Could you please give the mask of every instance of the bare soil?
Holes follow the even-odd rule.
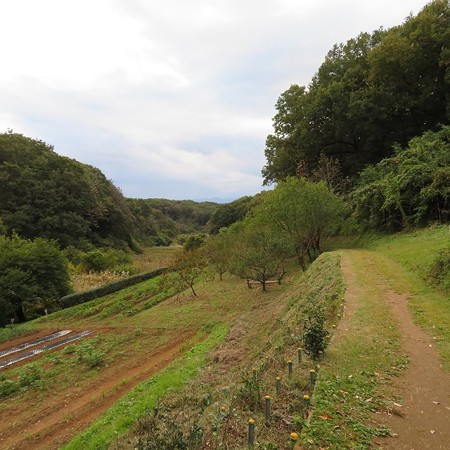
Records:
[[[172,361],[180,356],[181,347],[185,341],[191,338],[193,334],[188,335],[180,335],[161,347],[152,349],[139,360],[131,361],[127,358],[112,367],[103,368],[100,375],[85,383],[76,383],[67,389],[48,395],[38,396],[27,409],[10,406],[0,408],[0,448],[6,450],[59,449],[85,428],[135,386],[165,367]],[[50,329],[11,341],[1,346],[2,350],[19,345],[51,333],[58,330]]]
[[[432,337],[414,323],[408,305],[409,292],[394,292],[391,287],[396,273],[381,273],[371,259],[368,252],[368,257],[364,262],[362,257],[357,260],[360,265],[362,260],[365,267],[358,267],[358,270],[363,270],[370,274],[372,282],[378,286],[383,299],[390,308],[401,332],[401,343],[403,351],[408,357],[409,362],[406,368],[394,382],[393,389],[402,400],[391,404],[388,410],[377,414],[377,420],[392,430],[392,436],[384,438],[375,438],[374,447],[389,450],[446,450],[450,449],[450,374],[443,369]],[[352,254],[347,252],[343,255],[342,268],[347,287],[346,300],[346,326],[347,326],[357,299],[357,291],[364,287],[356,285],[355,277],[347,260]]]

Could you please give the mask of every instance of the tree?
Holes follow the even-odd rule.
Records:
[[[16,133],[0,133],[0,215],[9,236],[15,231],[24,238],[31,239],[38,237],[57,240],[61,247],[74,246],[81,247],[90,242],[90,244],[120,247],[132,247],[133,222],[131,213],[122,194],[98,169],[58,155],[54,152],[53,147],[39,140],[31,139]]]
[[[343,201],[330,191],[324,182],[314,183],[304,178],[290,177],[284,181],[280,182],[273,191],[268,192],[263,202],[257,209],[255,213],[264,221],[271,224],[280,234],[284,233],[288,236],[302,268],[306,269],[305,256],[309,255],[311,260],[313,252],[320,251],[320,244],[321,238],[327,228],[338,220],[344,209]]]
[[[397,147],[395,155],[381,161],[376,165],[367,167],[361,174],[357,186],[351,194],[351,202],[355,217],[372,228],[387,231],[397,231],[410,226],[422,226],[433,221],[446,222],[450,221],[450,126],[446,126],[437,132],[426,132],[420,137],[413,138],[406,148]]]
[[[345,177],[353,177],[368,165],[374,164],[391,155],[395,144],[405,146],[410,139],[428,130],[436,131],[441,125],[449,123],[450,113],[450,10],[448,0],[435,0],[426,5],[418,15],[408,17],[404,24],[386,31],[381,29],[371,33],[363,33],[343,44],[336,45],[331,49],[308,87],[293,85],[281,95],[276,105],[277,112],[274,118],[274,132],[267,137],[265,153],[267,162],[262,170],[265,185],[277,182],[295,174],[299,163],[305,162],[307,169],[313,170],[321,154],[338,159]]]
[[[266,281],[280,274],[283,270],[283,264],[287,257],[289,249],[286,237],[283,233],[276,230],[267,223],[263,222],[257,217],[252,217],[232,227],[230,231],[234,244],[232,248],[232,253],[229,264],[229,269],[231,273],[244,278],[250,278],[260,282],[264,292],[266,289]]]
[[[220,280],[222,281],[223,275],[228,269],[230,260],[233,250],[233,237],[231,233],[225,230],[218,234],[209,237],[205,245],[203,250],[209,263],[219,275]]]
[[[245,196],[224,205],[220,205],[216,211],[212,215],[208,223],[208,229],[211,234],[217,234],[221,229],[229,226],[236,222],[244,219],[249,212],[259,201],[259,195],[253,197]]]
[[[186,250],[181,250],[174,257],[169,267],[169,273],[173,275],[172,282],[178,293],[187,288],[190,288],[194,296],[197,296],[194,286],[203,273],[206,266],[206,262],[200,250],[198,249],[188,251]]]
[[[21,239],[16,234],[11,238],[0,236],[0,302],[3,306],[4,314],[13,312],[16,319],[21,323],[27,319],[26,309],[31,313],[35,312],[38,307],[49,302],[54,301],[71,292],[70,280],[67,265],[67,261],[54,242],[39,238],[33,241]],[[3,326],[8,321],[7,317],[1,318]]]

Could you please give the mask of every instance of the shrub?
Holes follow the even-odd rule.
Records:
[[[5,379],[0,381],[0,399],[6,398],[6,397],[10,396],[19,390],[19,385],[15,382],[14,381],[9,379]]]
[[[310,356],[315,359],[319,358],[320,353],[324,351],[328,343],[328,338],[329,332],[325,329],[324,318],[319,315],[311,319],[311,318],[306,322],[304,330],[303,339],[303,343],[304,351]]]
[[[437,283],[439,287],[448,292],[450,292],[450,246],[448,248],[441,250],[428,271],[428,277],[433,281]]]
[[[19,387],[25,387],[29,386],[41,388],[42,386],[42,370],[34,363],[24,366],[19,372],[18,381]]]
[[[89,369],[94,368],[99,366],[103,361],[104,357],[104,353],[95,349],[90,343],[85,343],[78,347],[75,352],[78,361],[85,364]]]

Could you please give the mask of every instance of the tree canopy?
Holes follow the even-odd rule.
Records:
[[[32,240],[21,239],[16,234],[10,238],[0,235],[0,327],[8,323],[11,317],[23,322],[39,308],[44,309],[48,304],[49,308],[52,302],[71,292],[67,261],[54,242],[39,238]]]
[[[57,240],[63,248],[69,245],[78,246],[88,243],[95,245],[123,246],[132,245],[132,216],[123,195],[98,169],[56,154],[51,146],[39,140],[28,138],[16,133],[9,132],[0,134],[0,216],[9,236],[14,231],[24,238],[32,239],[38,237]]]
[[[450,104],[450,10],[448,0],[435,0],[425,6],[417,16],[409,16],[403,24],[385,31],[381,29],[371,33],[363,33],[344,44],[336,45],[330,51],[308,87],[293,85],[280,96],[276,105],[277,112],[273,119],[274,133],[267,137],[265,150],[266,164],[262,170],[265,185],[277,182],[295,174],[299,165],[303,165],[308,170],[314,170],[321,154],[338,158],[345,176],[354,176],[369,164],[373,164],[392,154],[394,144],[405,146],[410,139],[428,130],[436,131],[442,125],[449,124]]]

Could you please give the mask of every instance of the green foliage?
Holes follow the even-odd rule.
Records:
[[[95,348],[91,342],[86,342],[81,344],[76,348],[75,353],[78,362],[86,365],[90,369],[97,367],[103,363],[104,357],[104,352],[95,349]]]
[[[397,231],[405,227],[414,226],[421,226],[433,221],[446,222],[450,220],[450,125],[437,132],[428,132],[411,140],[408,147],[404,149],[397,147],[395,155],[382,161],[376,165],[367,167],[361,174],[357,187],[351,194],[351,201],[356,218],[365,222],[369,227],[385,231]]]
[[[228,239],[232,240],[231,253],[228,263],[228,268],[231,273],[244,278],[251,278],[260,282],[264,291],[266,288],[266,281],[271,278],[276,276],[283,271],[283,263],[286,259],[289,253],[288,243],[285,235],[267,224],[258,217],[249,217],[242,223],[238,223],[231,227],[229,231],[230,235]]]
[[[188,235],[183,244],[184,250],[189,251],[193,250],[198,249],[205,243],[206,239],[206,235],[202,233],[198,233],[196,234]]]
[[[171,244],[179,234],[186,234],[201,233],[206,231],[207,223],[218,208],[219,204],[212,202],[196,202],[189,200],[141,199],[128,199],[127,202],[133,214],[136,227],[136,232],[139,239],[153,245],[162,246],[167,246]]]
[[[18,383],[20,387],[26,387],[30,386],[38,388],[42,388],[42,380],[43,376],[42,369],[34,363],[23,366],[19,371],[18,376]]]
[[[120,270],[131,265],[131,258],[129,254],[124,251],[111,249],[105,250],[94,249],[86,253],[81,253],[79,256],[79,267],[85,272],[101,272],[110,269]]]
[[[51,146],[41,141],[28,138],[11,132],[0,134],[0,215],[9,235],[14,230],[24,238],[42,237],[57,240],[63,248],[69,245],[80,246],[84,241],[99,245],[107,245],[119,247],[132,246],[131,232],[132,228],[132,216],[122,194],[99,170],[71,159],[57,155]]]
[[[428,271],[428,278],[435,282],[442,289],[446,292],[450,294],[450,247],[444,249],[439,252]]]
[[[256,197],[245,196],[226,204],[219,206],[218,208],[211,217],[208,223],[208,229],[211,234],[218,234],[221,229],[229,226],[236,222],[243,220],[248,213],[260,202],[260,196],[254,196]]]
[[[392,154],[394,144],[406,145],[410,139],[428,130],[436,130],[440,125],[449,123],[448,96],[450,80],[449,70],[450,8],[447,0],[434,0],[425,6],[417,16],[409,16],[403,24],[386,31],[381,29],[371,33],[363,33],[343,44],[336,45],[331,49],[308,87],[293,85],[281,95],[276,105],[277,112],[273,120],[275,132],[267,137],[265,153],[267,162],[262,171],[266,185],[296,174],[299,164],[305,164],[304,168],[308,177],[315,169],[321,154],[336,157],[339,161],[345,176],[354,176],[367,165],[375,163]]]
[[[302,269],[306,268],[305,258],[307,254],[312,257],[313,252],[320,251],[320,242],[323,235],[331,225],[335,225],[344,210],[344,204],[338,197],[329,190],[324,182],[314,183],[303,178],[289,177],[284,181],[280,182],[274,190],[267,193],[262,202],[255,212],[256,216],[273,227],[275,233],[284,234],[289,238],[293,250],[296,254]]]
[[[3,399],[13,395],[15,393],[20,389],[19,385],[14,381],[9,379],[0,380],[0,399]]]
[[[203,250],[210,265],[214,268],[215,272],[219,274],[220,280],[222,280],[224,274],[228,269],[230,260],[233,250],[233,245],[234,239],[232,234],[224,231],[216,235],[210,236],[207,240]]]
[[[66,294],[71,290],[66,258],[63,255],[54,242],[39,238],[32,241],[21,239],[16,234],[11,239],[0,235],[0,312],[6,315],[0,317],[0,326],[10,322],[10,315],[14,310],[14,316],[20,323],[26,320],[26,314],[31,315],[38,310],[42,310],[53,301]]]
[[[319,359],[320,354],[324,352],[328,344],[328,340],[329,334],[325,327],[325,318],[321,315],[317,315],[313,318],[311,318],[307,321],[304,328],[303,339],[303,345],[304,351],[314,359]]]
[[[194,286],[204,272],[207,263],[202,252],[198,249],[193,250],[189,251],[184,250],[175,255],[169,267],[169,274],[165,281],[170,286],[174,288],[179,293],[189,287],[195,297],[197,295]]]

